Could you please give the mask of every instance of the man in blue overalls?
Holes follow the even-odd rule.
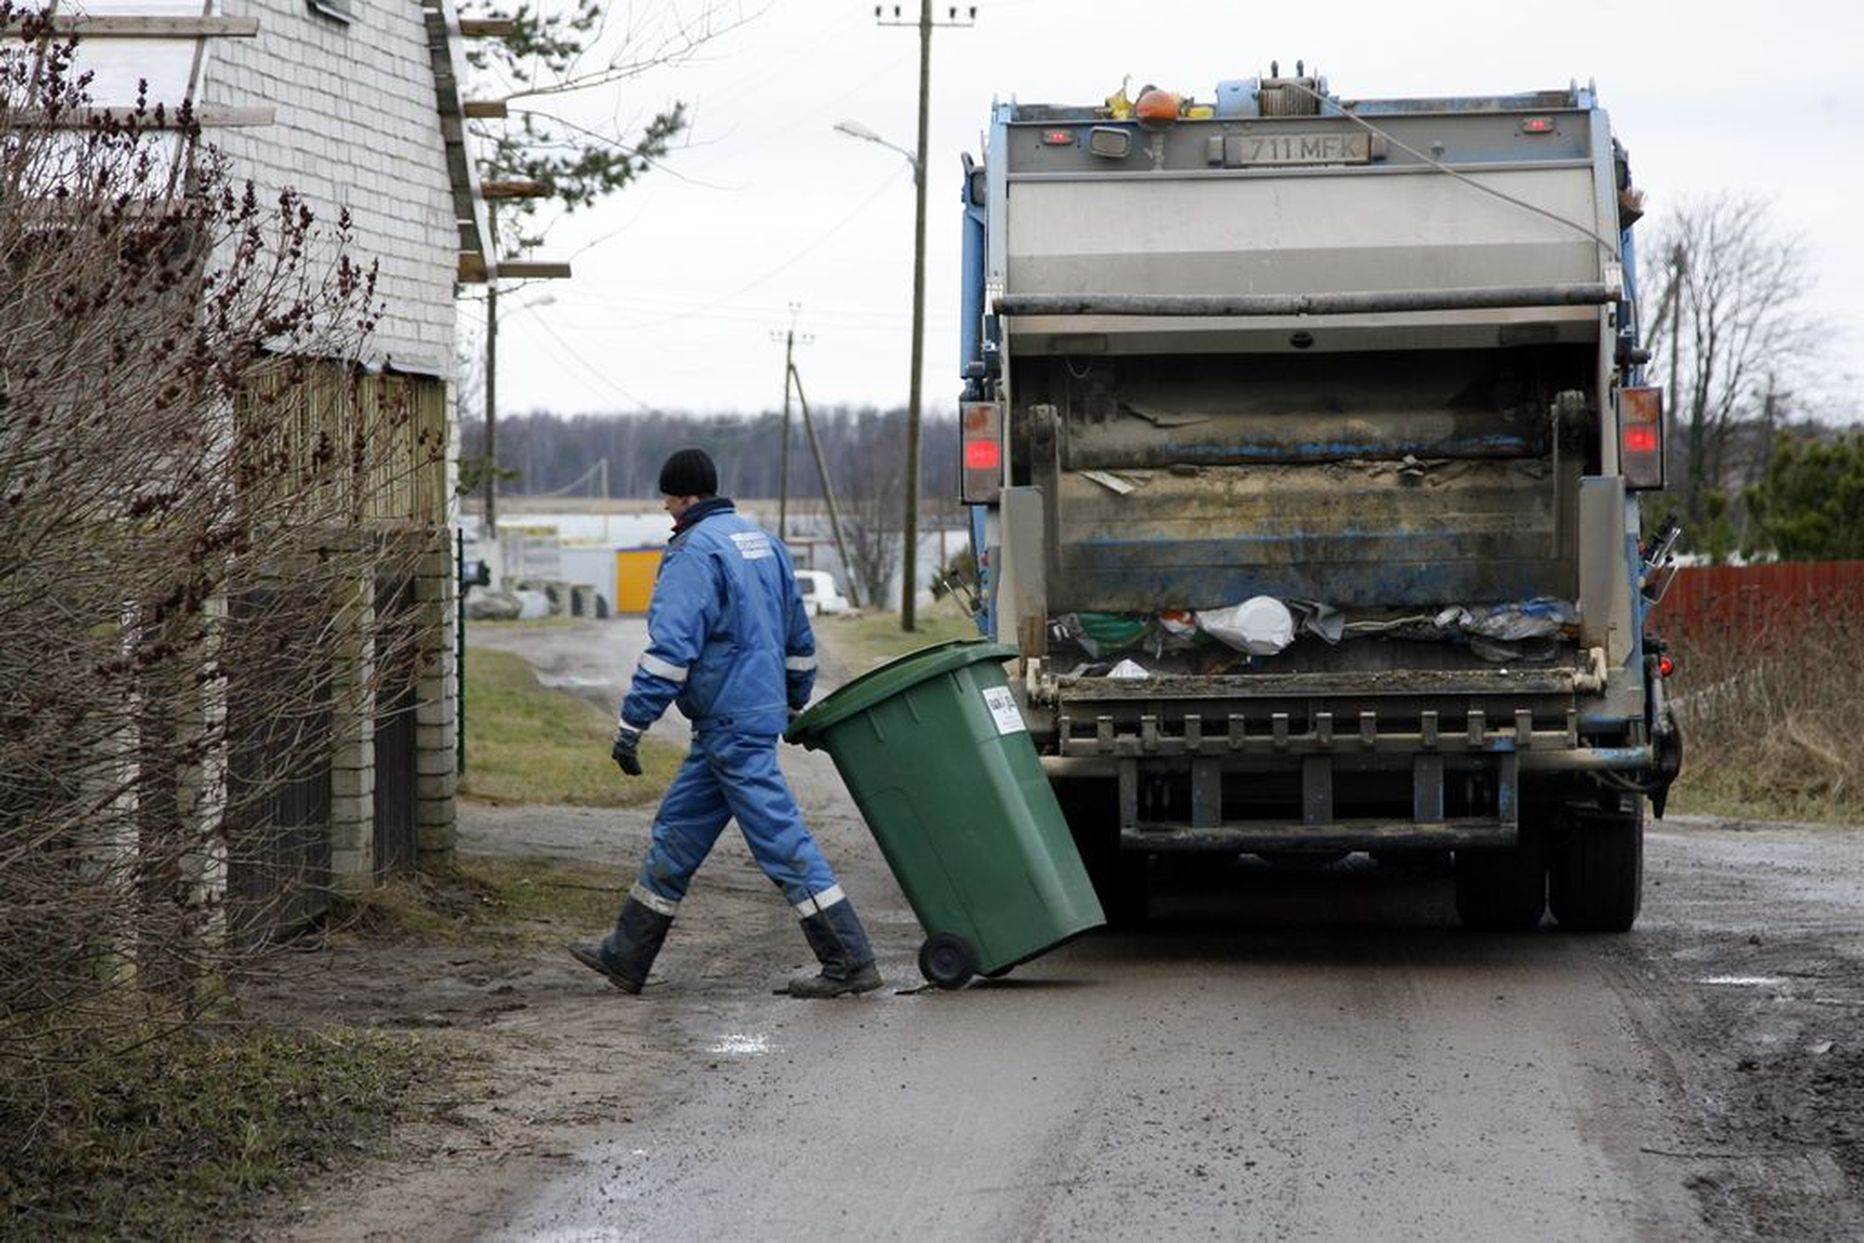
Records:
[[[604,941],[571,944],[570,953],[626,992],[639,994],[692,878],[729,819],[736,818],[756,861],[798,912],[805,937],[822,965],[819,974],[791,979],[786,991],[797,997],[830,997],[873,990],[882,984],[866,934],[800,814],[776,759],[776,745],[790,717],[807,703],[816,677],[815,643],[786,547],[717,496],[716,467],[704,451],[684,448],[667,459],[658,482],[675,526],[648,609],[649,641],[623,703],[612,755],[625,774],[641,774],[637,751],[641,734],[674,702],[694,726],[690,751],[659,807],[642,871]]]

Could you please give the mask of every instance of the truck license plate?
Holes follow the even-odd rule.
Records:
[[[1371,158],[1371,136],[1363,132],[1345,133],[1284,133],[1257,135],[1231,135],[1226,138],[1225,163],[1231,166],[1322,164],[1327,163],[1369,163]]]

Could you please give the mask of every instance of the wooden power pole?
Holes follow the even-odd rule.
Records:
[[[927,180],[926,176],[929,118],[931,34],[935,26],[974,26],[977,8],[969,5],[962,15],[956,6],[949,8],[946,20],[934,21],[931,0],[921,0],[918,19],[910,22],[903,17],[901,5],[893,5],[890,19],[877,6],[876,17],[881,26],[915,26],[920,36],[917,137],[914,162],[915,194],[913,307],[910,382],[909,387],[902,578],[901,630],[910,632],[916,629],[915,611],[922,401]]]

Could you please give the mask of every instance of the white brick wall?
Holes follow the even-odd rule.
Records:
[[[340,207],[349,207],[355,227],[355,251],[380,262],[379,291],[388,311],[376,331],[376,356],[398,368],[451,378],[457,238],[422,11],[418,0],[360,0],[347,26],[314,13],[304,0],[223,0],[223,15],[259,18],[261,29],[256,39],[211,39],[202,74],[201,103],[239,107],[273,105],[278,119],[271,127],[214,129],[209,136],[232,159],[236,175],[253,179],[265,193],[288,185],[303,194],[318,215],[333,222]]]

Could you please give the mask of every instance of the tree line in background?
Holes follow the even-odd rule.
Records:
[[[537,412],[500,418],[498,432],[504,492],[517,495],[597,496],[602,486],[600,463],[606,461],[608,496],[658,501],[658,468],[676,448],[702,446],[718,463],[722,490],[737,497],[776,498],[780,490],[783,415],[774,412],[753,415],[666,412],[649,414],[564,416]],[[833,407],[812,412],[823,456],[836,496],[851,507],[865,500],[903,497],[907,411]],[[929,508],[956,504],[959,490],[958,431],[955,415],[932,413],[924,418],[922,437],[922,493]],[[792,416],[788,494],[809,502],[823,497],[823,490],[800,416]],[[483,421],[468,419],[462,423],[461,457],[468,461],[481,456]]]

